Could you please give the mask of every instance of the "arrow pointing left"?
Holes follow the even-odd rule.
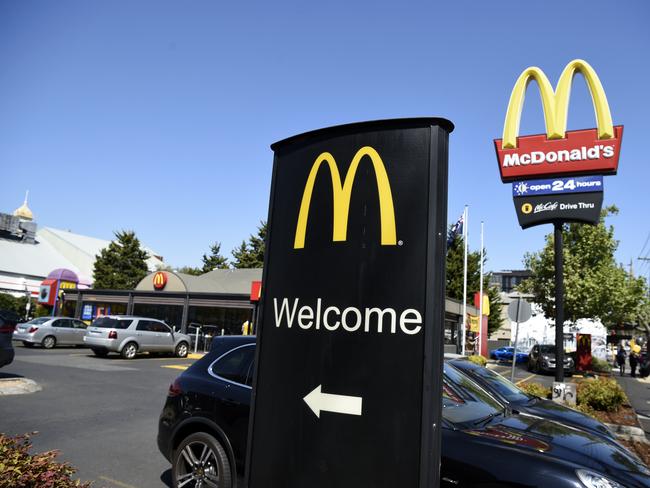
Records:
[[[317,417],[320,418],[320,411],[326,411],[336,413],[361,416],[362,412],[362,397],[358,397],[323,393],[321,392],[322,385],[319,385],[307,395],[303,399]]]

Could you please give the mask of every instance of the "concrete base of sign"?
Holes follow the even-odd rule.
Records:
[[[4,379],[0,379],[0,396],[33,393],[42,390],[41,386],[33,380],[24,378],[8,378]]]

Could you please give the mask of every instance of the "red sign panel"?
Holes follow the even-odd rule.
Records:
[[[168,279],[167,274],[164,272],[158,272],[154,275],[153,280],[153,285],[155,290],[163,290],[165,287],[167,283]]]
[[[564,175],[583,175],[592,174],[615,175],[617,170],[623,131],[623,126],[614,126],[614,137],[609,139],[598,139],[597,129],[589,129],[566,132],[566,139],[548,139],[545,134],[517,137],[518,147],[510,149],[502,149],[502,139],[494,140],[502,182],[507,182],[519,180],[536,179],[544,177],[556,177]]]
[[[592,351],[591,334],[576,334],[577,349],[576,354],[577,359],[576,364],[576,369],[579,371],[592,371]]]
[[[256,302],[260,300],[261,294],[261,290],[262,282],[260,281],[253,281],[251,284],[251,288],[250,301]]]

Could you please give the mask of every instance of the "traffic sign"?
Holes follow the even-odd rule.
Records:
[[[260,319],[246,475],[249,488],[392,488],[399,486],[427,488],[439,485],[442,346],[441,326],[444,322],[444,274],[447,186],[447,142],[453,125],[445,119],[405,119],[362,123],[319,130],[276,143],[269,217],[269,232],[262,290]]]
[[[508,306],[507,312],[509,317],[511,321],[515,322],[520,323],[528,321],[531,317],[532,313],[531,305],[528,301],[518,298],[511,302]]]

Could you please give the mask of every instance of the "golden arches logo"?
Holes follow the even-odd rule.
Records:
[[[376,150],[368,145],[358,150],[353,159],[342,184],[337,164],[333,156],[328,152],[323,152],[318,156],[313,164],[306,183],[301,203],[297,224],[294,245],[295,250],[304,248],[306,230],[311,199],[315,182],[322,163],[327,163],[332,181],[334,210],[333,221],[333,241],[345,241],[347,237],[347,226],[352,189],[358,166],[364,157],[368,156],[373,164],[379,196],[381,231],[381,245],[396,245],[396,230],[393,199],[390,185],[384,163]]]
[[[516,148],[520,122],[526,89],[531,80],[535,80],[539,88],[541,97],[548,139],[564,139],[566,132],[569,100],[573,78],[579,71],[584,77],[591,95],[597,122],[599,139],[609,139],[614,137],[614,130],[608,102],[602,85],[594,69],[585,61],[577,59],[567,64],[560,76],[557,86],[555,90],[542,70],[536,67],[530,67],[523,71],[515,83],[509,102],[504,125],[502,144],[502,149],[509,149]]]
[[[153,280],[153,285],[155,289],[159,290],[164,288],[167,282],[167,277],[165,273],[163,272],[158,272],[154,275]]]

